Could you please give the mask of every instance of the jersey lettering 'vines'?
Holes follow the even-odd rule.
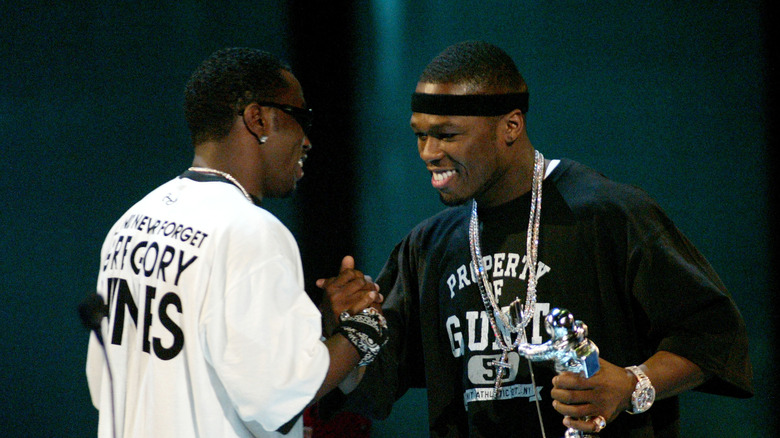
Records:
[[[182,273],[196,261],[198,256],[187,253],[200,247],[208,234],[186,225],[135,214],[125,220],[122,227],[127,232],[117,232],[102,265],[102,270],[122,272],[127,265],[140,281],[130,281],[125,278],[109,276],[106,280],[107,300],[105,312],[109,319],[109,333],[112,345],[120,345],[126,343],[132,334],[124,334],[129,323],[142,333],[140,345],[141,350],[162,360],[171,360],[181,352],[185,342],[183,330],[176,321],[180,320],[183,308],[181,298],[176,292]],[[148,240],[138,239],[138,234],[153,237]],[[170,244],[160,243],[154,239],[167,239]],[[131,290],[133,284],[138,284],[141,290]],[[143,284],[147,278],[151,284]]]

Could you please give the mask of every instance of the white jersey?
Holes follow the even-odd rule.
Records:
[[[321,385],[329,367],[329,354],[321,339],[321,315],[305,292],[299,250],[289,230],[269,212],[250,203],[235,186],[222,182],[199,182],[186,178],[177,178],[157,188],[129,210],[111,229],[102,248],[97,290],[108,304],[108,318],[103,318],[102,329],[113,379],[109,377],[102,350],[95,336],[91,336],[87,361],[87,376],[93,403],[100,411],[98,437],[112,437],[115,426],[117,437],[264,437],[282,436],[275,431],[303,411]],[[302,436],[302,423],[299,417],[289,436]]]

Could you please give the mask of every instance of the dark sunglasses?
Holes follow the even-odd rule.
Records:
[[[289,105],[281,104],[274,102],[266,102],[255,102],[261,106],[274,107],[284,112],[294,118],[304,131],[305,135],[309,135],[313,119],[313,113],[311,109],[297,107]]]

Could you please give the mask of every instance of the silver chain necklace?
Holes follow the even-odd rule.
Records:
[[[528,268],[528,278],[526,299],[524,304],[518,298],[509,305],[509,315],[501,310],[493,293],[492,287],[487,278],[482,258],[479,240],[479,223],[476,200],[473,201],[469,230],[469,239],[472,262],[472,268],[475,273],[482,300],[497,342],[502,351],[501,359],[492,363],[496,368],[495,397],[498,397],[498,393],[502,383],[503,370],[511,368],[508,357],[509,352],[517,348],[519,344],[526,341],[526,334],[525,329],[533,318],[535,312],[540,219],[541,215],[542,185],[544,177],[544,157],[539,151],[535,151],[534,170],[531,193],[531,203],[526,243],[526,264]],[[516,340],[512,342],[512,333],[516,334]]]
[[[248,192],[233,176],[225,172],[210,168],[200,167],[191,167],[187,169],[190,171],[202,173],[208,173],[220,175],[238,187],[246,198],[251,202],[253,202],[251,195]]]

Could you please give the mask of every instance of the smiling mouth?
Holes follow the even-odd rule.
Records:
[[[449,185],[450,181],[454,178],[457,173],[457,170],[448,170],[444,171],[432,171],[432,176],[431,183],[434,188],[441,190],[445,189]]]
[[[444,182],[457,173],[455,170],[447,170],[449,171],[439,172],[432,172],[433,180],[438,183]]]

